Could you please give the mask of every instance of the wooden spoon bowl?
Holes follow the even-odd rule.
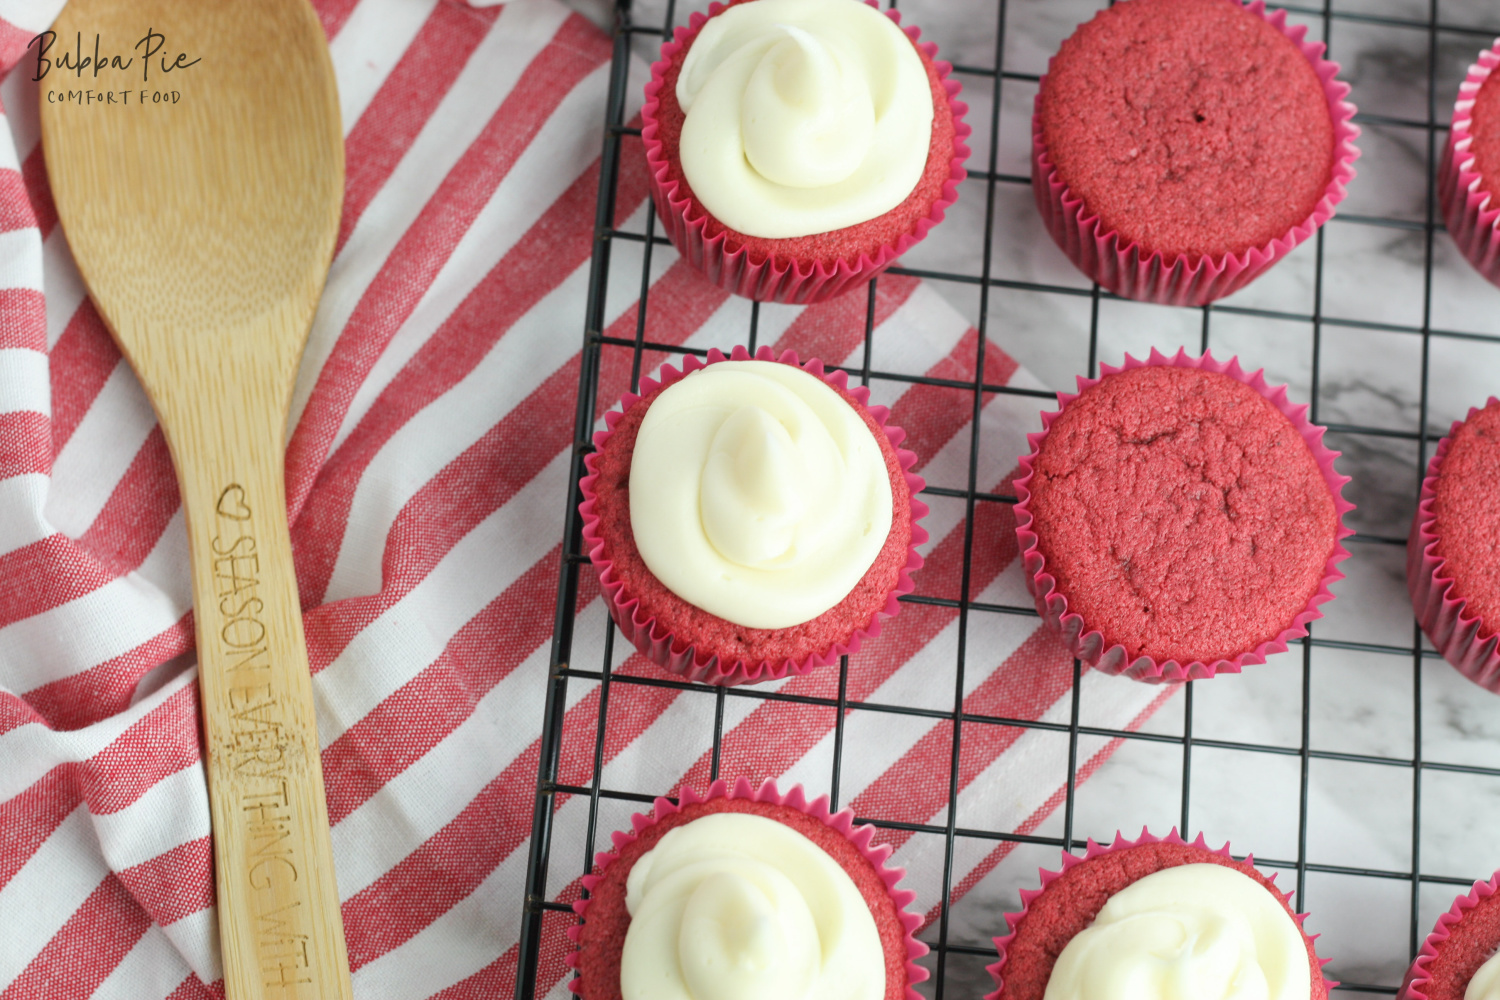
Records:
[[[76,74],[56,67],[41,82],[41,122],[48,173],[60,220],[89,293],[155,407],[176,467],[189,536],[220,932],[227,994],[230,998],[349,998],[348,964],[333,869],[312,693],[288,533],[284,480],[285,426],[297,367],[330,263],[343,195],[343,147],[336,87],[323,30],[305,0],[71,0],[54,26],[60,53],[81,33],[87,55],[97,33],[101,51],[131,62]],[[123,92],[123,101],[83,103],[48,101],[49,92],[81,88]],[[148,29],[163,39],[145,67],[142,40]],[[157,91],[179,96],[153,102]]]

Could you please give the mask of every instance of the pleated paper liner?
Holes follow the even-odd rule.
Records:
[[[1466,611],[1467,601],[1456,594],[1454,581],[1443,558],[1435,553],[1438,537],[1434,505],[1436,480],[1453,438],[1463,422],[1455,422],[1448,435],[1439,442],[1423,481],[1407,547],[1407,583],[1417,618],[1423,630],[1446,660],[1468,678],[1491,691],[1500,692],[1500,623],[1486,621]],[[1490,396],[1487,406],[1500,406],[1500,400]],[[1472,419],[1481,410],[1472,407],[1466,419]]]
[[[1493,47],[1480,53],[1460,87],[1454,110],[1449,138],[1445,144],[1438,179],[1439,201],[1447,228],[1463,255],[1483,276],[1496,285],[1500,285],[1500,199],[1495,192],[1485,189],[1472,150],[1474,140],[1472,115],[1479,91],[1500,61],[1500,38]]]

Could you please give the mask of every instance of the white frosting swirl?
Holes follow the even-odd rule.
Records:
[[[849,875],[811,840],[787,826],[765,817],[740,813],[714,813],[671,830],[633,865],[627,880],[627,908],[631,915],[621,959],[621,994],[625,1000],[877,1000],[885,993],[884,952],[873,918]]]
[[[695,372],[661,392],[647,412],[637,434],[630,476],[630,514],[635,543],[647,567],[673,593],[711,614],[748,628],[783,628],[809,621],[841,602],[874,562],[891,530],[893,497],[883,454],[861,416],[826,383],[794,366],[768,361],[721,362]]]
[[[896,207],[912,192],[926,168],[934,110],[932,94],[924,65],[910,40],[887,16],[857,0],[759,0],[730,7],[708,21],[692,44],[677,80],[676,97],[685,114],[678,154],[688,184],[707,210],[731,229],[760,238],[789,238],[831,231],[868,221]]]
[[[1207,862],[1173,867],[1146,876],[1110,897],[1091,925],[1070,940],[1059,956],[1045,991],[1047,1000],[1308,1000],[1311,983],[1309,958],[1299,926],[1271,892],[1240,871]]]
[[[1473,975],[1467,985],[1464,996],[1466,1000],[1500,1000],[1500,953],[1491,956]]]

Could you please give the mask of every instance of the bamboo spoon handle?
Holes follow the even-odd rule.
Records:
[[[240,368],[241,378],[158,401],[178,472],[190,544],[206,759],[215,843],[215,868],[226,996],[238,1000],[346,1000],[352,995],[333,864],[311,684],[290,544],[282,469],[284,405],[260,397],[254,369]]]

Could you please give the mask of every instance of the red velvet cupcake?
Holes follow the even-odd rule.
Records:
[[[1495,892],[1500,885],[1500,872],[1487,881],[1476,882],[1468,894],[1457,898],[1450,910],[1440,917],[1408,971],[1397,1000],[1465,1000],[1465,994],[1478,972],[1491,995],[1500,981],[1500,968],[1492,967],[1483,973],[1479,972],[1495,956],[1500,944],[1500,896]]]
[[[1500,39],[1492,48],[1481,53],[1461,84],[1439,173],[1439,198],[1447,228],[1462,253],[1485,278],[1500,286],[1500,86],[1493,71],[1500,62]]]
[[[906,433],[886,424],[887,408],[867,405],[868,389],[848,386],[844,372],[827,373],[816,358],[802,364],[791,350],[778,357],[763,346],[754,359],[740,346],[728,357],[713,349],[705,362],[689,356],[681,372],[665,365],[660,380],[642,379],[640,395],[626,394],[620,410],[606,414],[606,430],[595,435],[596,452],[587,458],[588,475],[581,481],[584,539],[614,621],[642,654],[665,669],[705,683],[735,685],[801,674],[857,650],[865,637],[879,635],[881,619],[898,613],[898,597],[912,590],[911,574],[923,563],[915,548],[928,538],[917,522],[928,510],[916,496],[926,483],[911,471],[917,456],[899,447]],[[772,419],[752,427],[740,458],[725,462],[723,481],[755,501],[807,510],[803,503],[824,505],[823,514],[838,520],[815,523],[803,512],[794,544],[778,534],[767,552],[739,553],[756,517],[776,521],[776,512],[743,513],[715,536],[709,494],[713,454],[703,461],[700,479],[680,475],[689,492],[652,500],[660,479],[681,472],[659,458],[638,464],[639,435],[648,422],[679,428],[690,438],[735,439],[726,414],[772,406],[779,388],[768,382],[751,388],[750,405],[737,407],[716,397],[682,414],[650,416],[667,391],[727,362],[767,365],[763,373],[787,379],[776,367],[789,367],[813,389],[846,454],[827,453],[827,460],[776,465],[790,445]],[[795,589],[814,574],[832,574],[836,565],[844,575],[824,582],[822,610],[798,615],[804,603],[773,609],[781,619],[759,619],[758,601],[801,600]],[[833,490],[835,465],[857,456],[874,482],[842,506]],[[888,528],[877,534],[844,521],[854,515],[854,502],[887,505]],[[643,548],[638,536],[646,519],[663,520],[682,539]],[[861,575],[841,562],[852,557],[837,544],[840,537],[855,538],[873,557]],[[776,418],[809,439],[808,417],[783,412]],[[759,557],[778,577],[745,569]],[[731,577],[750,576],[757,590],[740,590]],[[719,591],[688,590],[706,581],[718,587],[718,575],[727,583]],[[784,556],[805,543],[800,569]],[[687,452],[668,447],[667,460]],[[694,421],[715,420],[699,432]]]
[[[663,48],[646,90],[643,133],[654,201],[665,230],[681,254],[722,288],[758,300],[806,304],[830,298],[874,277],[943,218],[963,177],[970,128],[961,120],[968,107],[955,98],[961,88],[931,43],[920,43],[917,28],[902,27],[896,10],[876,15],[894,38],[874,39],[853,57],[841,44],[860,44],[869,23],[842,25],[821,34],[798,21],[800,10],[789,7],[765,26],[788,35],[767,54],[756,31],[746,32],[757,51],[728,56],[723,64],[758,60],[763,79],[775,78],[777,88],[814,80],[799,100],[774,101],[739,122],[742,85],[749,71],[739,73],[741,84],[698,87],[695,69],[691,88],[678,86],[697,39],[724,14],[752,1],[734,0],[729,4],[713,3],[707,18],[696,12]],[[913,104],[930,102],[931,127],[912,125],[913,135],[881,144],[880,130],[899,118],[890,110],[900,105],[886,93],[889,79],[897,79]],[[684,129],[688,129],[690,151],[710,147],[746,170],[745,185],[720,192],[716,173],[683,164]],[[724,97],[723,108],[706,114],[723,125],[706,139],[698,140],[682,102],[685,93],[695,102],[711,91]],[[846,188],[867,183],[887,185],[888,196],[876,206],[862,195],[846,197]],[[788,108],[812,104],[825,116],[813,129],[804,118],[781,118]],[[731,45],[712,29],[709,44],[716,52]],[[861,55],[869,56],[865,79],[855,80]],[[843,211],[844,202],[870,206],[865,213]],[[771,142],[796,148],[765,152],[759,147]],[[834,13],[860,21],[868,13],[844,11]],[[829,3],[800,5],[821,15]],[[696,171],[701,190],[696,193],[688,175]],[[769,10],[782,0],[755,0]],[[855,169],[856,152],[869,151]],[[830,93],[849,104],[833,106]],[[857,0],[833,0],[840,8]],[[903,169],[885,166],[898,158]]]
[[[653,964],[625,956],[633,920],[650,921],[664,909],[649,897],[658,886],[631,875],[645,855],[654,871],[670,863],[670,853],[677,845],[663,839],[707,817],[746,816],[755,827],[764,819],[786,827],[801,837],[777,836],[797,852],[820,853],[852,881],[839,898],[851,903],[844,920],[818,922],[819,930],[836,921],[862,934],[852,943],[872,952],[858,967],[870,995],[889,1000],[920,1000],[914,986],[929,975],[915,962],[929,950],[912,936],[920,924],[919,916],[906,911],[916,894],[895,888],[905,871],[884,866],[892,851],[888,845],[872,845],[873,827],[853,825],[850,809],[831,815],[826,796],[807,802],[799,785],[783,796],[769,780],[756,789],[743,777],[730,786],[723,781],[715,782],[704,797],[684,787],[678,804],[658,797],[651,816],[634,815],[632,831],[613,833],[613,851],[596,855],[595,872],[582,880],[589,897],[573,904],[583,921],[568,930],[578,949],[568,959],[579,974],[569,987],[586,1000],[620,1000],[622,972],[633,974],[630,964]],[[697,896],[710,880],[721,879],[708,893],[734,897],[733,888],[724,893],[720,866],[733,871],[743,855],[721,866],[719,857],[705,859],[704,847],[724,847],[726,856],[738,853],[739,843],[724,836],[751,838],[743,846],[754,852],[756,830],[727,830],[722,828],[708,833],[701,826],[695,859],[716,869],[693,888],[681,919],[684,923],[704,911],[717,915],[732,956],[738,945],[749,951],[766,938],[765,926],[779,922],[767,917],[753,935],[744,923],[725,918],[724,907],[704,906]],[[774,888],[763,872],[740,870],[763,891]],[[676,965],[691,977],[695,956],[679,953]],[[767,975],[767,969],[751,966],[735,969],[736,975]],[[773,949],[770,976],[789,956]],[[678,941],[690,940],[692,933],[669,924]],[[633,946],[649,958],[649,943]],[[655,929],[644,925],[638,933],[644,938]],[[730,963],[721,963],[719,975],[728,975]],[[799,890],[810,880],[793,876]],[[831,952],[835,943],[825,937],[821,943]],[[840,928],[843,939],[857,937]]]
[[[1463,674],[1489,690],[1500,692],[1500,565],[1500,401],[1492,396],[1483,409],[1472,409],[1464,422],[1456,422],[1437,448],[1424,479],[1408,545],[1407,579],[1418,621],[1439,652]]]
[[[1044,431],[1028,437],[1032,450],[1017,481],[1017,530],[1028,583],[1044,620],[1060,631],[1072,652],[1093,667],[1150,681],[1198,679],[1261,661],[1301,635],[1327,599],[1344,557],[1342,514],[1353,507],[1338,492],[1347,480],[1332,468],[1336,454],[1322,445],[1323,429],[1306,421],[1306,407],[1289,404],[1284,387],[1270,388],[1259,371],[1247,375],[1233,358],[1227,363],[1180,353],[1170,359],[1154,351],[1144,363],[1128,356],[1122,369],[1103,366],[1101,379],[1079,379],[1078,395],[1059,394],[1060,412],[1043,414]]]
[[[1168,304],[1200,305],[1238,290],[1307,237],[1331,216],[1353,174],[1354,107],[1342,101],[1350,88],[1334,79],[1338,66],[1321,58],[1324,46],[1304,42],[1306,28],[1288,28],[1284,11],[1267,14],[1262,0],[1245,7],[1237,0],[1126,0],[1102,11],[1064,42],[1041,82],[1033,122],[1033,188],[1041,213],[1058,245],[1087,275],[1121,296]]]
[[[984,1000],[1042,1000],[1054,975],[1069,975],[1076,960],[1069,948],[1082,933],[1107,934],[1106,926],[1122,917],[1137,922],[1166,920],[1171,928],[1188,927],[1199,914],[1180,904],[1185,897],[1202,910],[1222,906],[1217,921],[1209,921],[1196,933],[1183,933],[1174,941],[1155,938],[1154,959],[1177,977],[1194,974],[1196,983],[1212,982],[1215,970],[1191,964],[1201,961],[1201,954],[1175,954],[1185,938],[1191,950],[1214,952],[1237,942],[1223,931],[1255,916],[1269,923],[1277,941],[1288,950],[1288,981],[1300,981],[1301,968],[1292,968],[1296,956],[1306,951],[1307,998],[1325,1000],[1332,984],[1324,980],[1313,939],[1301,930],[1305,915],[1296,914],[1288,904],[1289,897],[1253,867],[1251,858],[1236,862],[1227,849],[1209,850],[1201,835],[1189,845],[1173,831],[1164,840],[1144,832],[1133,842],[1118,834],[1112,847],[1102,847],[1091,840],[1083,858],[1065,852],[1060,872],[1041,871],[1041,888],[1022,891],[1023,911],[1005,916],[1009,934],[995,939],[1000,961],[988,967],[998,987]],[[1153,900],[1142,880],[1186,866],[1226,869],[1244,876],[1244,882],[1212,870],[1178,871],[1171,875],[1176,884],[1163,907],[1160,895]],[[1121,949],[1133,982],[1146,977],[1146,969],[1128,965],[1131,949]],[[1266,939],[1264,932],[1255,935],[1255,945]],[[1256,949],[1250,946],[1248,960],[1256,960]],[[1198,893],[1197,886],[1208,886],[1207,893]],[[1255,895],[1264,890],[1269,900]]]

